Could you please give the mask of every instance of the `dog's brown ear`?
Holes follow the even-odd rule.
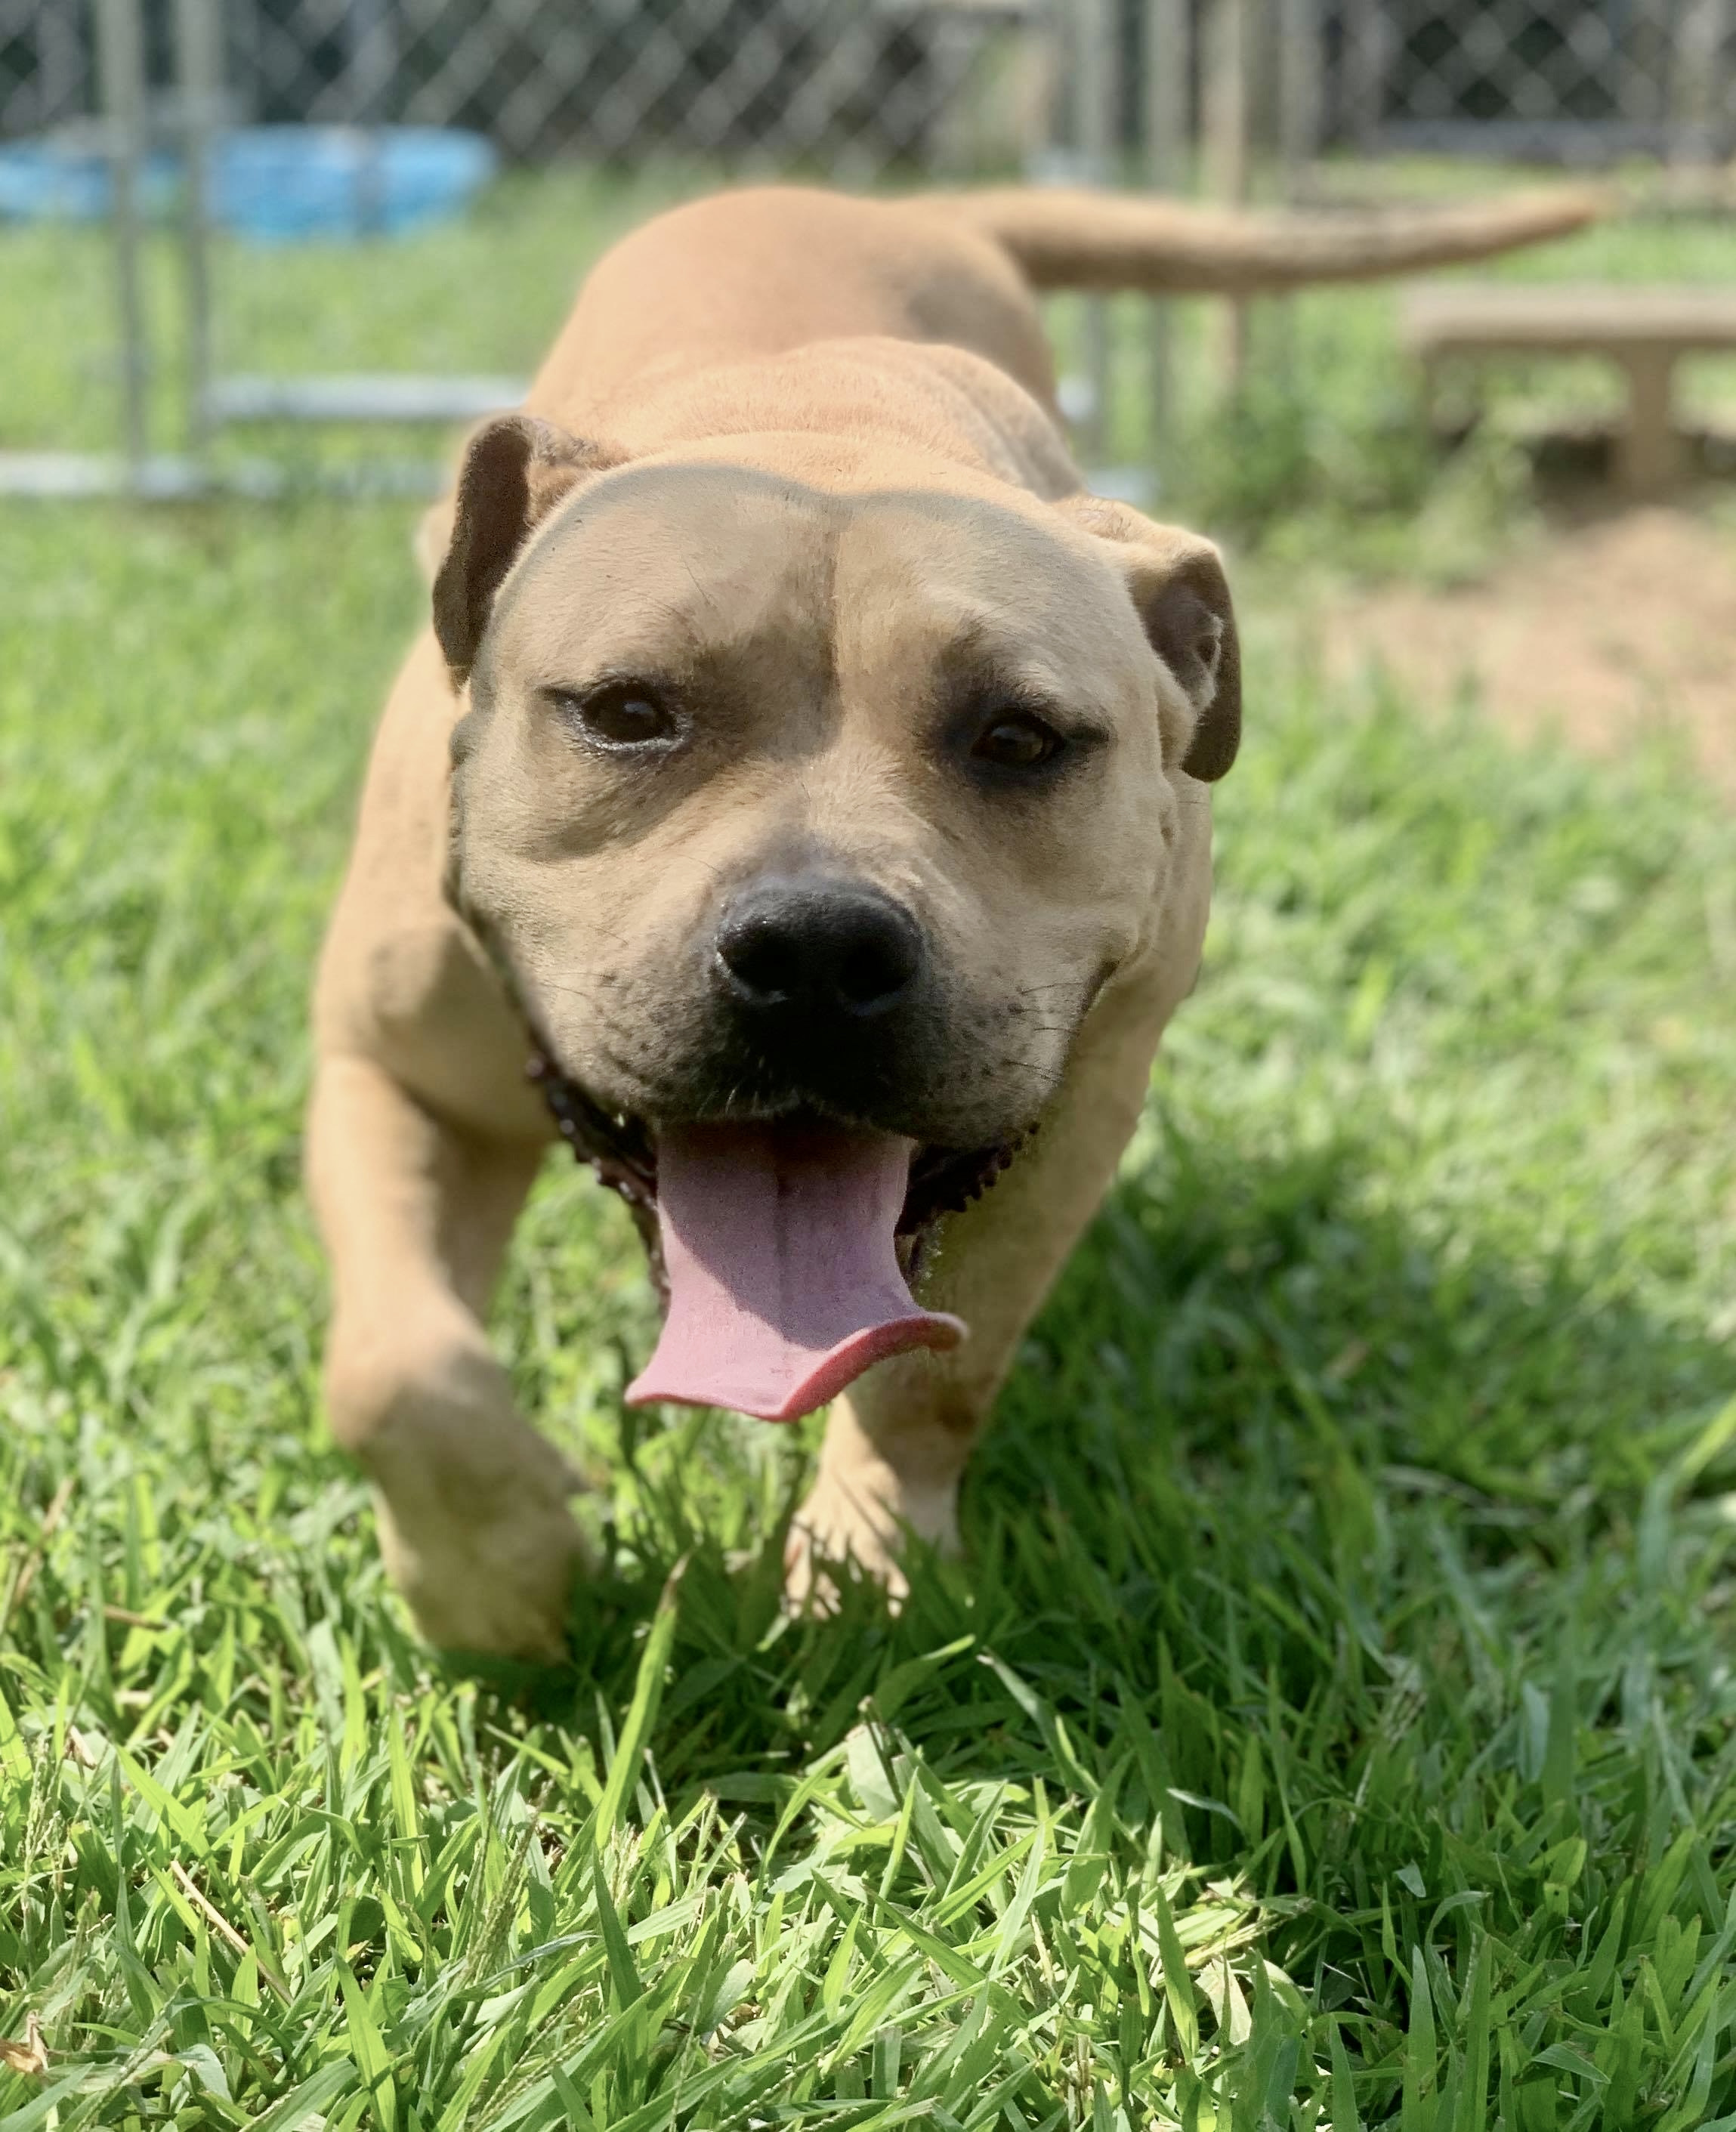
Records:
[[[1180,683],[1196,711],[1196,723],[1180,767],[1201,781],[1216,781],[1225,775],[1235,761],[1240,742],[1242,701],[1239,636],[1227,579],[1218,550],[1208,542],[1182,537],[1187,545],[1174,559],[1135,572],[1132,591],[1151,642]]]
[[[1152,646],[1178,682],[1195,709],[1195,722],[1179,766],[1201,781],[1216,781],[1230,770],[1239,750],[1241,727],[1241,683],[1239,639],[1232,601],[1220,552],[1211,542],[1180,529],[1156,524],[1127,506],[1081,497],[1062,507],[1086,531],[1125,548],[1123,562],[1130,594]]]
[[[621,462],[622,454],[575,438],[538,417],[516,414],[491,420],[472,435],[463,457],[453,506],[451,538],[433,583],[434,630],[457,684],[468,679],[497,592],[522,545],[537,526],[585,476]]]

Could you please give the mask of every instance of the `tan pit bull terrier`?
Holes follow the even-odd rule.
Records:
[[[1211,886],[1209,787],[1234,761],[1242,716],[1235,625],[1220,555],[1209,542],[1086,494],[1062,435],[1033,289],[1262,291],[1475,257],[1578,227],[1597,204],[1577,192],[1398,218],[1256,218],[1115,196],[1013,191],[883,202],[770,189],[715,197],[654,220],[597,266],[525,403],[470,439],[453,502],[433,519],[434,615],[389,699],[319,981],[309,1173],[336,1284],[325,1385],[333,1430],[371,1477],[387,1564],[429,1637],[448,1648],[536,1655],[559,1650],[583,1553],[563,1460],[520,1415],[483,1328],[487,1298],[520,1204],[558,1130],[634,1205],[669,1296],[664,1336],[630,1395],[787,1418],[832,1403],[818,1471],[789,1540],[791,1599],[813,1597],[818,1561],[851,1559],[897,1591],[901,1538],[952,1543],[959,1477],[1024,1330],[1106,1188],[1139,1115],[1158,1037],[1198,968]]]

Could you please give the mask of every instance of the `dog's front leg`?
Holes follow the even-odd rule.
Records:
[[[309,1181],[334,1270],[334,1308],[324,1376],[328,1413],[336,1438],[361,1462],[372,1484],[386,1564],[430,1640],[446,1649],[540,1657],[559,1652],[582,1545],[565,1501],[575,1484],[562,1457],[520,1416],[481,1319],[510,1232],[544,1151],[536,1142],[487,1140],[439,1121],[372,1060],[329,1055],[319,1064],[309,1124]]]
[[[1161,1030],[1187,982],[1177,982],[1171,981],[1101,1002],[1082,1036],[1062,1091],[1033,1144],[980,1203],[947,1221],[921,1298],[928,1307],[958,1314],[971,1329],[966,1342],[945,1354],[914,1352],[873,1367],[833,1404],[813,1488],[794,1520],[786,1551],[787,1596],[798,1606],[825,1596],[816,1561],[851,1559],[898,1597],[906,1589],[898,1557],[906,1534],[949,1550],[957,1544],[957,1503],[960,1477],[1025,1330],[1106,1190],[1139,1116]],[[1191,981],[1198,943],[1177,959]]]

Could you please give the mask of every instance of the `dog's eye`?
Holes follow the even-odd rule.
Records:
[[[1063,746],[1062,736],[1040,718],[1030,713],[1020,713],[1000,717],[985,728],[972,747],[974,758],[1000,768],[1022,770],[1035,768],[1050,761]]]
[[[559,708],[588,739],[611,748],[626,748],[667,741],[674,736],[678,727],[674,713],[654,688],[638,680],[607,684],[582,694],[561,692],[555,699]]]

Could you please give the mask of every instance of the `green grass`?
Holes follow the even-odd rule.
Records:
[[[363,1491],[322,1436],[314,1385],[323,1276],[297,1181],[306,979],[381,685],[420,606],[401,509],[309,502],[285,511],[0,510],[0,2036],[41,2020],[46,2073],[0,2074],[0,2132],[100,2125],[300,2128],[935,2126],[1680,2132],[1736,2118],[1736,830],[1665,757],[1603,770],[1415,719],[1379,684],[1326,694],[1278,609],[1251,622],[1249,747],[1220,796],[1220,881],[1205,981],[1177,1024],[1122,1182],[1036,1329],[966,1491],[967,1562],[920,1565],[901,1617],[852,1587],[837,1620],[789,1624],[777,1611],[779,1542],[815,1432],[621,1409],[652,1308],[626,1222],[575,1170],[552,1163],[522,1231],[497,1318],[524,1398],[587,1472],[602,1577],[575,1598],[571,1666],[530,1678],[453,1678],[419,1645],[380,1578]]]

